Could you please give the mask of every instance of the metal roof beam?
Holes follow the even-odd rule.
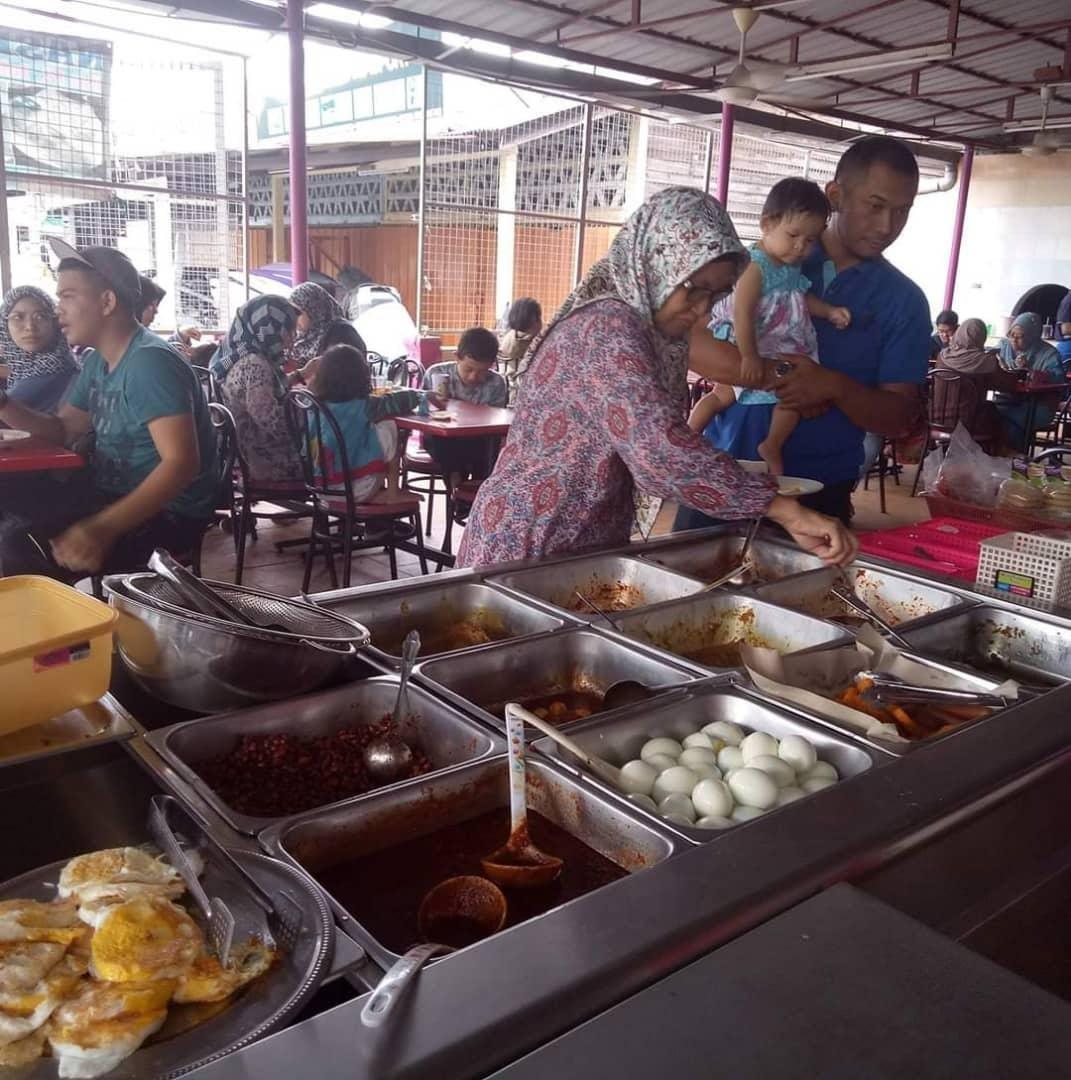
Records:
[[[594,16],[608,9],[625,2],[625,0],[604,0],[593,7],[586,10],[582,13],[578,12],[563,20],[537,35],[534,40],[541,42],[555,39],[560,31],[581,22],[592,20]],[[633,0],[634,4],[639,0]]]

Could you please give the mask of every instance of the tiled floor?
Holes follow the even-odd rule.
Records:
[[[247,545],[243,583],[283,595],[295,595],[300,591],[304,554],[303,549],[292,549],[279,553],[275,547],[277,541],[301,538],[308,535],[308,521],[299,521],[288,525],[259,524],[257,539]],[[856,513],[855,526],[861,530],[886,528],[928,518],[925,499],[910,497],[914,468],[907,467],[898,487],[889,479],[886,484],[887,514],[880,513],[877,483],[872,480],[869,491],[857,491],[855,498]],[[235,557],[231,536],[214,528],[206,537],[203,558],[203,575],[218,580],[233,581]],[[389,580],[390,575],[388,558],[382,548],[355,553],[352,563],[351,584],[355,586]],[[425,541],[430,545],[441,547],[444,527],[442,497],[435,501],[432,536]],[[399,575],[405,577],[420,576],[417,556],[398,552]],[[315,567],[309,592],[325,591],[332,586],[321,558]],[[657,535],[671,530],[674,508],[667,507],[654,527]],[[456,550],[464,530],[455,526],[453,539]]]

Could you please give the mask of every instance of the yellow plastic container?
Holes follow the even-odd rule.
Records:
[[[0,735],[51,719],[71,709],[95,702],[107,691],[110,679],[113,630],[118,616],[110,607],[65,585],[37,575],[0,578]]]

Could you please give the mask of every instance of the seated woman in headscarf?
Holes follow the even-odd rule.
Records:
[[[42,290],[32,286],[19,286],[9,291],[0,310],[0,378],[7,378],[6,388],[10,398],[41,412],[54,413],[62,401],[79,368],[61,329],[53,300]]]
[[[989,390],[1014,390],[1016,380],[1012,374],[1002,369],[996,351],[984,348],[987,335],[985,324],[979,319],[971,317],[958,326],[950,342],[938,355],[936,369],[956,372],[971,386],[968,394],[956,394],[962,414],[968,406],[971,415],[961,415],[953,420],[940,414],[939,402],[931,403],[930,416],[942,423],[954,423],[956,419],[963,419],[974,437],[992,440],[999,431],[999,416],[993,405],[985,400]]]
[[[1064,383],[1066,377],[1062,361],[1057,349],[1042,339],[1042,319],[1035,313],[1023,313],[1015,319],[1000,346],[999,359],[1001,368],[1012,373],[1028,372],[1040,382]],[[1023,448],[1027,441],[1026,423],[1030,406],[1026,401],[1000,400],[996,405],[1005,422],[1009,445],[1017,449]],[[1063,396],[1063,390],[1058,390],[1036,403],[1033,429],[1037,431],[1048,427]]]
[[[723,208],[714,198],[694,188],[669,186],[635,211],[616,236],[606,257],[594,265],[529,352],[510,435],[491,476],[480,486],[458,557],[458,565],[486,565],[615,546],[629,541],[637,494],[670,499],[723,518],[744,519],[765,516],[781,524],[802,547],[835,564],[849,561],[857,546],[842,523],[802,507],[798,501],[777,495],[774,478],[745,473],[730,455],[716,449],[687,426],[687,335],[695,323],[708,317],[713,301],[730,290],[749,258]]]
[[[238,309],[227,335],[218,348],[209,366],[217,381],[224,404],[233,414],[237,429],[239,446],[249,466],[252,481],[258,486],[285,490],[304,489],[303,472],[298,450],[287,424],[284,405],[287,383],[283,368],[298,318],[297,310],[281,297],[266,295],[255,299]]]
[[[342,318],[342,311],[338,304],[324,288],[314,282],[305,282],[293,289],[289,297],[289,302],[298,314],[293,341],[287,351],[287,368],[300,369],[327,350],[323,338],[334,321]]]

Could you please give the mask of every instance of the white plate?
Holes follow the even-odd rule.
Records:
[[[429,415],[431,419],[439,421],[452,421],[456,419],[455,415],[451,412],[446,410],[439,410],[435,411],[432,411]]]
[[[31,438],[31,433],[26,431],[7,428],[0,428],[0,443],[16,442]]]
[[[777,476],[779,494],[791,497],[813,494],[823,490],[825,484],[812,479],[787,476]]]

